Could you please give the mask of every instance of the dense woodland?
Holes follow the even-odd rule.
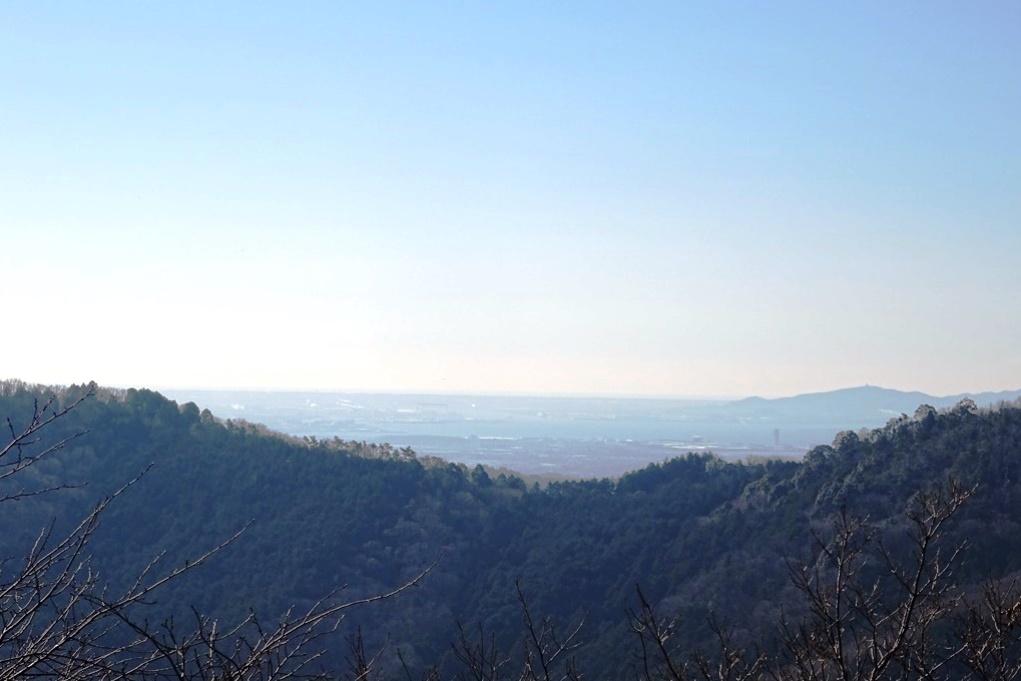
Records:
[[[816,447],[803,462],[726,463],[710,455],[687,455],[615,479],[559,482],[540,489],[517,478],[371,444],[293,439],[244,422],[220,420],[191,404],[178,405],[149,390],[99,390],[46,430],[50,442],[82,433],[56,453],[0,485],[0,496],[64,486],[52,493],[27,496],[0,507],[0,554],[19,556],[51,520],[56,532],[73,526],[99,500],[145,472],[107,507],[89,545],[95,571],[111,586],[127,582],[163,551],[169,564],[200,555],[243,529],[239,538],[199,567],[168,584],[154,597],[153,616],[188,617],[192,608],[228,621],[254,610],[271,620],[291,607],[306,608],[340,587],[353,598],[387,591],[433,566],[421,583],[392,599],[351,610],[340,631],[323,641],[330,652],[319,663],[342,672],[355,658],[348,641],[360,627],[380,674],[398,673],[398,652],[416,678],[431,666],[455,670],[458,624],[473,638],[480,629],[505,651],[524,645],[519,586],[532,612],[548,616],[568,631],[579,622],[576,654],[585,679],[633,679],[638,673],[633,614],[642,612],[636,585],[658,614],[679,619],[671,644],[684,651],[714,647],[714,621],[727,624],[738,647],[782,648],[776,622],[807,614],[791,569],[792,561],[815,562],[836,517],[865,517],[893,556],[909,551],[907,511],[918,492],[956,480],[975,492],[946,529],[947,546],[969,543],[953,577],[964,593],[976,592],[983,579],[1012,577],[1021,566],[1021,408],[1015,404],[980,411],[967,401],[943,412],[924,406],[876,431],[840,434],[831,446]],[[0,388],[0,412],[16,428],[51,391],[10,381]],[[57,391],[60,400],[75,399],[82,386]]]

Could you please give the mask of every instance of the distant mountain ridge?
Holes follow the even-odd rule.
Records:
[[[937,396],[918,391],[905,391],[869,385],[777,398],[751,397],[728,403],[722,408],[740,417],[822,424],[870,426],[880,425],[890,419],[904,414],[911,415],[922,403],[938,408],[950,407],[965,399],[972,399],[979,407],[1021,399],[1021,389],[1008,391],[968,393],[943,396]]]

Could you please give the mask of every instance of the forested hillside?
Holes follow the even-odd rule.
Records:
[[[58,455],[33,467],[17,485],[78,487],[19,500],[0,509],[2,554],[17,555],[51,517],[59,527],[74,523],[94,502],[145,471],[143,478],[111,503],[91,544],[97,570],[112,583],[129,579],[162,550],[175,559],[197,556],[251,523],[236,542],[160,593],[158,606],[181,616],[191,607],[229,618],[254,609],[270,619],[292,605],[303,607],[342,585],[353,596],[378,592],[400,584],[435,563],[422,584],[397,598],[354,611],[345,626],[362,625],[369,647],[388,644],[387,660],[399,649],[412,669],[448,663],[457,622],[484,627],[509,647],[522,635],[515,583],[519,579],[533,609],[566,624],[584,619],[580,637],[587,678],[629,678],[635,662],[626,609],[634,605],[636,583],[661,612],[680,615],[679,642],[693,649],[709,642],[708,614],[735,625],[738,640],[758,640],[796,600],[785,560],[813,556],[812,531],[823,532],[839,509],[868,516],[884,536],[896,538],[905,526],[903,513],[914,493],[953,478],[976,487],[975,495],[950,529],[950,540],[967,538],[971,545],[958,574],[966,585],[986,577],[1010,575],[1021,567],[1021,408],[1014,404],[981,411],[966,402],[943,412],[923,407],[875,431],[840,434],[832,445],[816,447],[803,462],[725,463],[710,455],[687,455],[611,480],[554,483],[542,490],[517,478],[416,457],[409,451],[334,441],[297,440],[242,422],[221,421],[191,404],[178,405],[149,390],[100,391],[49,428],[44,437],[55,440],[86,430]],[[0,413],[18,424],[48,390],[10,382],[0,390]],[[342,664],[346,653],[339,639],[328,662]]]

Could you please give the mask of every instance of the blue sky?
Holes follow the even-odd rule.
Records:
[[[4,333],[0,375],[49,382],[95,379],[117,385],[680,395],[780,394],[866,383],[942,392],[1021,387],[1021,5],[1014,3],[599,4],[595,3],[14,3],[0,6],[0,299],[22,324]]]

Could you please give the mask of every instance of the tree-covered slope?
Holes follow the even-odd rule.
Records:
[[[962,574],[969,580],[1016,571],[1021,558],[1020,507],[1021,408],[978,411],[965,404],[942,413],[924,409],[873,432],[840,435],[832,446],[815,448],[802,463],[727,464],[709,455],[688,455],[632,473],[617,481],[578,481],[531,488],[518,479],[357,443],[303,441],[281,436],[248,424],[220,421],[190,404],[178,405],[149,390],[99,391],[44,434],[53,440],[87,429],[58,456],[32,469],[31,484],[84,483],[83,487],[27,499],[0,509],[0,540],[5,555],[15,555],[50,517],[63,525],[81,516],[94,500],[148,471],[110,506],[92,545],[97,566],[112,583],[130,577],[162,550],[175,560],[195,556],[251,523],[236,543],[160,595],[161,608],[181,614],[189,607],[233,617],[252,607],[269,618],[291,605],[302,606],[343,585],[355,596],[395,586],[435,562],[424,584],[399,598],[353,614],[373,643],[389,639],[414,666],[444,659],[457,621],[482,624],[509,644],[518,636],[520,619],[513,585],[519,578],[535,609],[562,621],[583,617],[590,677],[615,678],[632,663],[625,612],[638,582],[662,610],[683,615],[681,637],[692,646],[705,642],[710,611],[739,626],[739,634],[755,637],[791,599],[785,557],[807,557],[813,549],[811,538],[840,507],[865,514],[894,537],[911,494],[952,477],[977,485],[978,492],[953,532],[974,544]],[[9,383],[0,392],[0,413],[19,421],[45,389]]]

